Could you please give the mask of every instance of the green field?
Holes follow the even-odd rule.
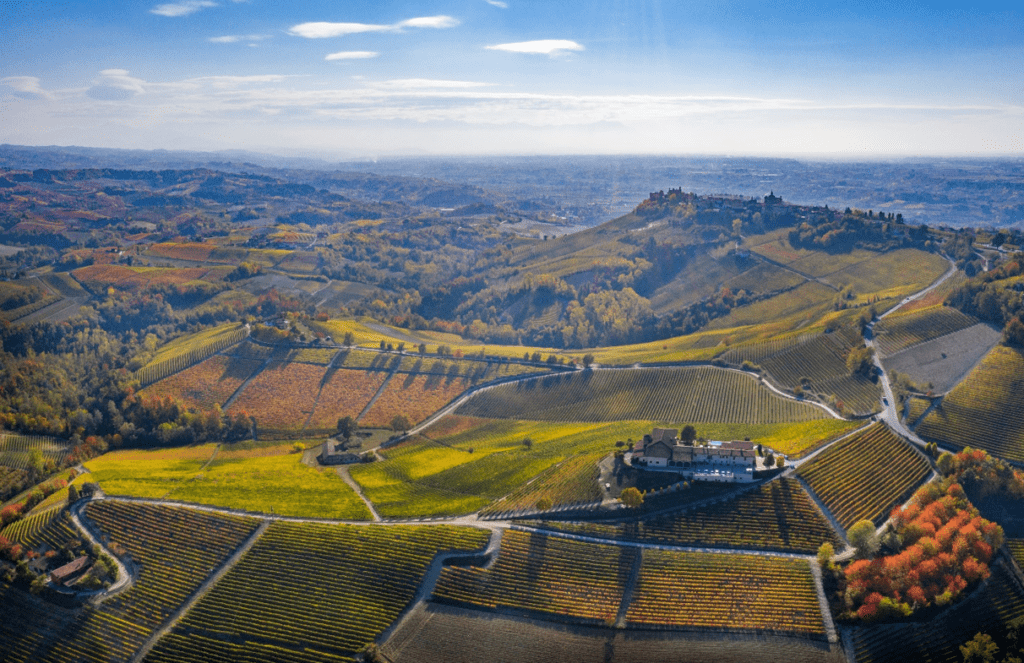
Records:
[[[301,463],[301,454],[292,453],[290,443],[279,446],[253,449],[219,450],[214,459],[214,445],[147,451],[115,451],[89,461],[87,467],[107,494],[166,499],[290,516],[361,520],[371,519],[367,507],[332,468],[309,468]],[[213,457],[208,467],[202,468]]]
[[[713,367],[684,367],[680,368],[627,369],[584,371],[499,386],[476,395],[458,409],[458,414],[516,419],[525,418],[554,421],[593,421],[658,420],[748,423],[783,423],[827,418],[827,414],[821,409],[776,395],[748,375]]]

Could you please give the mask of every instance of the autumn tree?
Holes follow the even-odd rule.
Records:
[[[990,635],[982,633],[978,633],[969,641],[959,647],[965,663],[994,663],[999,652],[999,648]]]
[[[622,504],[630,508],[638,508],[644,503],[644,496],[636,487],[630,487],[623,490],[619,498]]]
[[[398,432],[404,432],[409,430],[412,426],[412,425],[408,417],[402,414],[398,414],[391,419],[390,426],[393,431]]]

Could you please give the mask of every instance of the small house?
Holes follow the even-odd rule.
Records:
[[[56,569],[50,573],[50,580],[55,584],[62,584],[66,585],[81,576],[91,565],[89,556],[82,556]]]

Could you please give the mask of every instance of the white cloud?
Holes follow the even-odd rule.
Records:
[[[52,98],[51,93],[45,90],[40,87],[40,81],[37,77],[23,76],[16,76],[0,79],[0,83],[6,85],[15,90],[15,95],[20,97],[29,99],[38,98]]]
[[[508,7],[507,3],[500,0],[484,0],[489,4],[493,6],[505,9]]]
[[[209,42],[224,44],[242,42],[240,41],[253,42],[272,38],[270,35],[251,34],[253,35],[227,35],[209,38]]]
[[[452,17],[444,15],[413,18],[396,23],[396,27],[434,28],[439,29],[449,28],[458,26],[461,23],[456,19]]]
[[[487,46],[487,50],[497,50],[509,52],[535,54],[557,55],[569,51],[581,51],[585,50],[583,46],[574,41],[568,40],[562,40],[551,39],[547,40],[540,40],[510,43]]]
[[[87,89],[86,94],[91,98],[103,101],[123,101],[145,92],[145,81],[128,75],[128,70],[122,69],[109,69],[100,71],[100,76],[92,81],[92,86]]]
[[[354,59],[365,59],[377,57],[380,53],[372,51],[344,51],[328,54],[325,58],[326,61],[330,61]]]
[[[408,19],[394,24],[374,24],[343,22],[308,22],[295,25],[288,30],[289,34],[311,39],[336,37],[367,32],[400,32],[404,28],[450,28],[459,24],[458,20],[448,16],[433,16]]]
[[[370,83],[372,87],[385,89],[408,90],[437,89],[464,89],[487,86],[491,84],[482,82],[447,80],[427,79],[394,79]]]
[[[163,4],[157,6],[150,10],[151,13],[162,16],[169,17],[179,17],[189,15],[206,8],[216,7],[218,4],[210,0],[186,0],[182,2]]]

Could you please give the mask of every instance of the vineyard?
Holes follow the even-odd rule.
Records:
[[[1006,542],[1006,546],[1012,557],[1019,567],[1024,568],[1024,539],[1008,539]]]
[[[588,504],[601,501],[603,493],[597,481],[599,474],[598,462],[606,455],[599,452],[595,454],[583,454],[569,458],[543,472],[528,484],[482,510],[480,515],[491,515],[515,511],[541,509],[546,503],[548,508],[556,508],[573,505]]]
[[[841,541],[796,480],[784,478],[769,482],[737,497],[706,506],[698,506],[679,514],[656,519],[613,525],[592,523],[580,524],[547,522],[544,527],[588,536],[640,543],[737,548],[753,548],[809,554],[815,552],[824,541],[840,547]]]
[[[307,431],[334,431],[339,418],[349,416],[356,418],[377,392],[387,377],[387,373],[376,371],[348,370],[332,370],[327,371],[320,389],[318,401],[307,427]]]
[[[871,520],[878,524],[885,519],[893,508],[903,503],[931,473],[929,462],[881,422],[832,446],[801,467],[798,472],[843,527],[848,528],[860,520]]]
[[[914,345],[973,326],[978,320],[953,308],[938,306],[933,308],[903,314],[902,310],[897,314],[886,317],[874,326],[875,342],[882,357],[891,356]]]
[[[299,432],[312,412],[319,389],[327,368],[321,365],[275,362],[266,368],[249,383],[227,410],[228,414],[244,412],[255,418],[259,437],[294,435]]]
[[[170,662],[207,661],[206,652],[240,651],[265,652],[269,660],[348,660],[394,621],[411,601],[436,554],[449,551],[477,551],[486,545],[489,533],[483,530],[446,526],[396,527],[272,523],[250,551],[193,607],[168,638],[160,641],[146,661]],[[195,641],[198,647],[182,647],[182,643]]]
[[[637,548],[584,543],[560,538],[511,530],[505,532],[497,560],[490,569],[475,567],[445,567],[434,590],[433,600],[461,605],[495,609],[499,607],[604,623],[615,619],[622,601],[625,587],[639,555]]]
[[[136,372],[134,377],[144,386],[150,384],[199,362],[245,339],[249,330],[243,325],[231,323],[198,334],[179,339],[168,344],[159,351],[151,362]]]
[[[122,290],[132,290],[143,289],[150,285],[178,285],[201,279],[211,271],[206,267],[195,268],[128,267],[123,265],[105,264],[95,264],[73,270],[72,275],[86,288],[94,293],[99,293],[112,286]]]
[[[450,379],[436,375],[396,374],[391,379],[378,398],[358,423],[371,427],[386,427],[395,415],[405,415],[411,422],[416,423],[424,420],[456,398],[471,386],[470,382],[462,378]]]
[[[964,659],[958,647],[978,633],[994,633],[1010,621],[1024,616],[1024,599],[1014,579],[999,564],[992,568],[992,577],[966,600],[945,610],[930,620],[923,622],[884,624],[854,628],[851,632],[856,663],[873,663],[893,660],[893,653],[898,651],[900,659],[908,661],[941,661],[959,663]]]
[[[58,463],[62,462],[70,451],[70,445],[56,439],[43,436],[24,435],[0,432],[0,465],[16,469],[25,469],[29,467],[32,450],[39,449],[43,454],[44,458],[53,460]]]
[[[1024,461],[1024,358],[1019,350],[1004,346],[996,346],[972,372],[943,399],[942,403],[918,424],[916,431],[921,437],[959,447],[969,446],[986,450],[995,456],[1014,461]]]
[[[603,424],[576,424],[499,420],[478,420],[477,425],[434,438],[434,428],[428,429],[426,434],[385,451],[385,461],[351,466],[350,473],[383,517],[439,516],[471,513],[518,489],[545,470],[571,456],[579,454],[611,453],[615,440],[623,439],[649,428],[649,422],[627,422]],[[533,441],[529,448],[522,441],[527,438]]]
[[[88,606],[78,613],[66,612],[56,621],[55,628],[41,633],[30,620],[39,618],[31,604],[15,612],[6,612],[0,628],[0,647],[5,653],[5,663],[62,663],[128,661],[151,634],[208,576],[231,553],[255,530],[257,522],[253,520],[209,515],[183,509],[137,505],[105,501],[89,504],[85,515],[99,526],[115,550],[122,550],[132,561],[138,575],[130,589],[107,600],[99,608]]]
[[[837,403],[841,404],[845,410],[856,413],[868,413],[877,409],[880,392],[879,385],[861,374],[851,375],[846,365],[847,357],[856,344],[861,343],[852,330],[843,330],[827,334],[807,335],[752,345],[725,353],[722,359],[732,362],[752,361],[760,366],[780,385],[791,390],[800,387],[805,391],[834,396]]]
[[[635,420],[709,422],[764,423],[807,421],[827,417],[820,409],[778,396],[747,375],[712,367],[594,370],[552,376],[495,387],[476,395],[458,409],[460,415],[555,421],[612,421]]]
[[[628,625],[639,627],[657,625],[693,628],[760,630],[777,633],[797,633],[825,638],[825,629],[808,561],[747,555],[736,555],[645,550],[637,587],[626,616]]]
[[[9,525],[0,532],[3,536],[13,543],[18,543],[29,549],[38,550],[45,548],[51,550],[60,550],[67,541],[80,537],[66,512],[59,509],[49,509],[26,517]]]
[[[159,398],[170,397],[179,401],[188,408],[211,410],[215,404],[224,405],[235,392],[262,364],[257,361],[233,358],[220,355],[215,355],[199,363],[151,384],[140,391],[139,396],[143,398],[155,397]]]

